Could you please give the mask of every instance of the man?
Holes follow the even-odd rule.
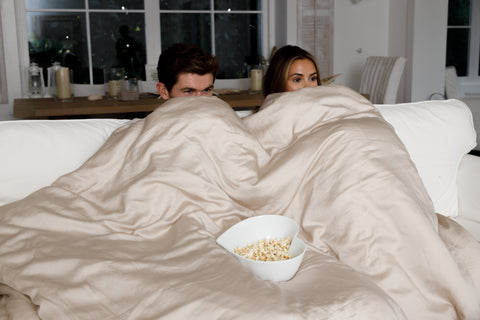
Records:
[[[215,78],[218,71],[218,63],[216,57],[207,53],[197,46],[188,44],[183,44],[179,43],[173,45],[168,48],[160,55],[157,68],[159,82],[157,83],[156,87],[161,97],[165,100],[172,98],[186,96],[212,96]]]

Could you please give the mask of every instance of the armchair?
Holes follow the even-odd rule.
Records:
[[[405,66],[406,59],[402,57],[369,56],[367,59],[363,70],[359,92],[363,94],[368,94],[371,102],[375,104],[392,104],[396,103],[396,99],[401,77],[402,77]]]

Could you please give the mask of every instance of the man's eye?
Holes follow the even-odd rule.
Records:
[[[187,94],[192,94],[193,92],[193,90],[185,90],[184,93]]]
[[[212,88],[208,88],[203,91],[207,93],[208,93],[212,91],[214,89]]]

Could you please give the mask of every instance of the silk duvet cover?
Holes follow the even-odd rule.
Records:
[[[177,98],[169,100],[147,117],[116,130],[99,151],[78,169],[24,199],[0,208],[0,317],[11,319],[376,319],[480,319],[480,245],[461,227],[449,219],[435,214],[432,203],[406,150],[391,127],[368,101],[348,88],[331,85],[269,96],[259,112],[242,119],[223,101],[214,97]],[[258,279],[215,242],[216,238],[232,225],[248,217],[265,214],[285,215],[296,221],[300,227],[299,237],[307,244],[307,251],[298,272],[289,282],[271,282]]]

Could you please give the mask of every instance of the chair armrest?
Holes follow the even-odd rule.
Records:
[[[469,154],[466,154],[462,159],[459,166],[457,178],[457,182],[459,202],[459,214],[465,217],[478,219],[480,222],[480,157]]]
[[[458,197],[459,207],[459,215],[456,220],[471,232],[476,238],[480,240],[480,157],[469,154],[467,154],[462,159],[459,166],[457,178]]]

